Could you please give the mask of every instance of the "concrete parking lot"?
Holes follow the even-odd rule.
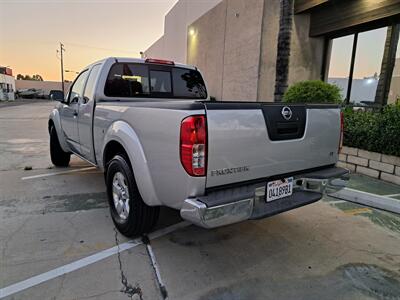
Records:
[[[54,103],[40,102],[0,107],[0,299],[161,299],[165,297],[160,288],[160,281],[164,286],[169,299],[212,299],[216,300],[241,299],[400,299],[400,216],[395,214],[327,197],[317,203],[259,221],[250,221],[212,230],[205,230],[183,222],[176,211],[163,208],[160,221],[147,246],[139,239],[129,241],[117,233],[109,215],[103,176],[99,171],[77,158],[73,158],[69,169],[52,168],[48,151],[47,117]],[[400,194],[400,187],[359,176],[353,176],[350,185],[354,188],[377,194]]]

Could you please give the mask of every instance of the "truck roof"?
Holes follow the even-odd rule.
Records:
[[[138,58],[118,57],[108,57],[101,60],[95,62],[87,66],[87,68],[88,68],[95,64],[102,63],[103,63],[108,60],[114,60],[115,62],[130,63],[140,63],[145,64],[147,59],[159,59],[157,58]],[[174,62],[174,66],[179,67],[196,70],[197,69],[195,66]]]

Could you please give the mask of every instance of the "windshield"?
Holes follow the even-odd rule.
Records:
[[[104,92],[106,96],[111,97],[140,98],[144,97],[155,98],[201,99],[207,99],[207,93],[203,78],[197,70],[168,66],[140,64],[134,63],[115,63],[111,68],[106,81]]]

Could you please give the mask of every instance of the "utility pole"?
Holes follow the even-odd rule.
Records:
[[[64,46],[60,41],[60,52],[61,68],[61,75],[62,85],[62,89],[63,93],[65,93],[64,84],[64,74],[63,57],[63,53],[65,50]]]

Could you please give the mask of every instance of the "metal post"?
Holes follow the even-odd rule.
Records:
[[[349,104],[351,94],[351,90],[353,78],[354,68],[356,52],[357,45],[358,39],[358,33],[355,33],[354,35],[352,53],[350,67],[349,78],[347,92],[345,101],[347,105],[348,104]]]
[[[60,42],[60,51],[61,67],[61,75],[62,85],[62,89],[63,93],[65,93],[64,82],[64,75],[63,58],[63,51],[65,51],[64,45]]]

